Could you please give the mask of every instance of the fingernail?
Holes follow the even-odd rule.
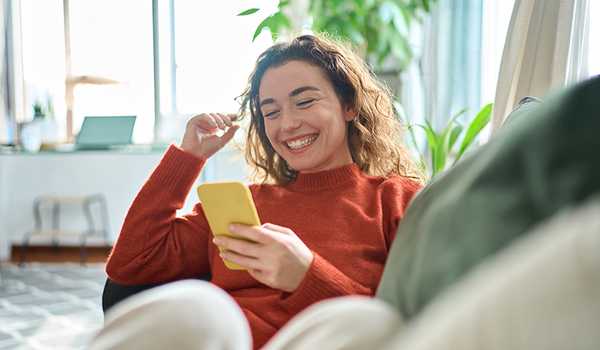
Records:
[[[230,225],[229,226],[229,230],[232,232],[236,231],[236,226],[232,224]]]

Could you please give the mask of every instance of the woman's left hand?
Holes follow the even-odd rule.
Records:
[[[274,288],[289,292],[293,292],[302,281],[310,266],[314,257],[311,251],[293,231],[285,227],[267,223],[260,226],[231,225],[230,229],[232,233],[252,241],[250,242],[244,240],[222,236],[214,237],[213,242],[226,250],[221,253],[222,258],[246,268],[251,276],[260,282]]]

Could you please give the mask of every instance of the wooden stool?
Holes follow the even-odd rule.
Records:
[[[58,236],[73,235],[79,236],[80,244],[80,260],[81,264],[85,263],[87,257],[87,253],[85,249],[87,238],[91,236],[102,236],[108,246],[109,244],[109,223],[107,206],[105,196],[101,194],[92,194],[94,195],[68,197],[62,196],[41,196],[35,199],[33,209],[35,224],[34,230],[25,233],[23,238],[20,259],[20,266],[24,263],[27,249],[32,236],[52,236],[52,246],[59,247]],[[80,205],[84,214],[88,226],[87,230],[77,231],[60,230],[60,216],[61,206],[65,205]],[[42,220],[42,207],[50,207],[52,211],[51,229],[43,229]],[[98,205],[100,212],[100,220],[95,220],[91,210],[94,205]]]

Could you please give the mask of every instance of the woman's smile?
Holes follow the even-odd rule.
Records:
[[[290,139],[284,142],[290,151],[294,153],[298,153],[304,151],[314,143],[317,139],[319,135],[317,134],[309,134],[311,135],[306,135]]]

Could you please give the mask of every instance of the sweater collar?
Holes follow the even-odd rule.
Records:
[[[353,163],[336,168],[313,173],[299,173],[294,181],[288,185],[290,189],[298,191],[303,191],[320,190],[328,188],[336,187],[343,184],[355,182],[360,176],[361,172],[357,164]]]

